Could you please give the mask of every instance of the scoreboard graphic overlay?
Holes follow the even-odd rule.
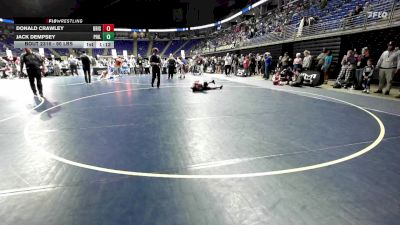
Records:
[[[83,19],[64,19],[42,18],[16,18],[14,29],[15,33],[14,46],[16,48],[114,48],[114,41],[115,37],[114,28],[114,24],[98,24],[88,23]]]

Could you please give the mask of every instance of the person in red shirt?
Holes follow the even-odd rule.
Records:
[[[243,62],[244,74],[244,76],[248,76],[249,74],[250,60],[248,56],[246,56]]]
[[[274,74],[272,81],[273,79],[273,84],[276,85],[281,85],[281,70],[278,68],[276,71],[275,76]]]
[[[119,57],[115,59],[115,63],[114,65],[116,74],[119,75],[120,75],[120,70],[122,66],[123,60],[121,57]]]

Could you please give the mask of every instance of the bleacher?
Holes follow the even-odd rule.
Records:
[[[194,40],[190,40],[181,50],[184,50],[187,56],[188,55],[189,55],[191,50],[195,45],[199,44],[202,39],[192,39]],[[178,51],[177,56],[181,56],[181,53],[179,52]]]
[[[92,53],[95,58],[97,55],[103,55],[104,51],[104,49],[93,49],[93,53]]]
[[[147,52],[149,45],[149,41],[145,41],[142,40],[138,41],[137,45],[138,47],[137,46],[138,50],[137,53],[141,55],[142,56],[147,56]]]
[[[164,54],[166,56],[170,56],[168,55],[172,54],[182,46],[186,41],[182,40],[173,40],[171,44],[167,50],[166,50]]]
[[[115,48],[118,55],[123,55],[123,50],[127,50],[129,56],[130,55],[133,53],[133,40],[115,40],[114,43],[114,48]]]
[[[65,49],[53,49],[61,56],[69,56],[70,54],[69,49],[63,48]]]
[[[153,44],[153,48],[158,48],[160,52],[161,53],[164,49],[168,43],[168,41],[154,41]],[[166,54],[165,56],[167,56]]]
[[[370,6],[370,10],[376,12],[388,12],[392,9],[393,0],[363,0],[347,1],[344,0],[340,1],[328,1],[327,5],[324,9],[320,9],[320,5],[312,5],[309,9],[305,10],[299,14],[292,17],[291,25],[299,25],[300,21],[303,16],[308,17],[312,16],[313,17],[319,18],[319,23],[324,23],[329,24],[330,29],[335,29],[339,28],[345,18],[349,17],[350,13],[354,12],[356,6],[365,7],[367,1]],[[353,25],[359,25],[365,22],[365,8],[362,13],[353,17],[351,21]],[[368,20],[377,20],[380,18],[368,18]],[[395,0],[396,4],[400,4],[400,1]]]
[[[46,48],[44,49],[45,57],[49,57],[47,58],[51,57],[52,53],[53,52],[49,51],[51,50]]]

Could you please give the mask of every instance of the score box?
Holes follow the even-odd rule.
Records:
[[[114,24],[103,24],[103,32],[114,32]]]
[[[102,35],[102,40],[105,41],[114,41],[115,37],[115,33],[113,32],[103,32]]]

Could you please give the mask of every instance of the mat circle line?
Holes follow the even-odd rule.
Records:
[[[49,158],[66,164],[86,169],[102,172],[121,175],[145,177],[155,178],[190,179],[220,179],[243,178],[259,177],[295,173],[318,169],[345,162],[358,157],[372,150],[381,143],[385,135],[385,127],[383,123],[376,115],[360,106],[338,99],[322,95],[293,90],[286,93],[301,93],[334,100],[357,108],[369,114],[378,124],[380,129],[379,134],[375,140],[371,144],[356,152],[347,156],[337,159],[321,163],[288,169],[260,172],[248,173],[226,174],[166,174],[162,173],[140,172],[122,170],[114,169],[86,164],[74,161],[61,157],[37,147],[34,145],[29,137],[29,129],[32,123],[40,118],[43,113],[58,107],[85,99],[111,94],[133,91],[140,90],[147,90],[153,88],[139,88],[128,90],[123,90],[101,93],[87,96],[71,100],[52,107],[43,111],[28,122],[24,130],[24,135],[25,139],[30,146],[44,155]],[[183,88],[182,86],[165,86],[161,89],[168,88],[172,88],[176,87]],[[250,85],[249,88],[253,88]],[[309,97],[302,95],[300,96]]]

